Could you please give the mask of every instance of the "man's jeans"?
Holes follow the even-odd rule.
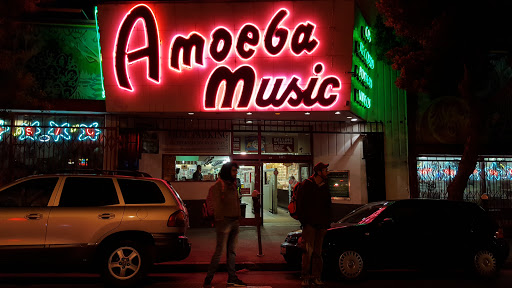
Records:
[[[210,283],[213,278],[215,273],[218,269],[219,263],[224,247],[227,247],[226,254],[227,269],[228,275],[228,280],[236,278],[235,267],[235,255],[236,257],[235,249],[237,244],[239,231],[239,219],[225,219],[220,221],[215,221],[216,238],[216,248],[209,265],[207,274],[205,279],[205,283]]]
[[[310,278],[315,279],[320,279],[322,271],[323,266],[322,253],[322,248],[324,237],[326,233],[326,229],[317,229],[310,225],[304,225],[302,232],[302,236],[305,250],[302,256],[302,270],[301,272],[303,279],[308,279]]]

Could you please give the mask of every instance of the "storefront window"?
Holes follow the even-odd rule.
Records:
[[[230,161],[229,156],[176,156],[174,170],[175,168],[175,177],[174,181],[213,181],[217,179],[222,165]],[[200,174],[198,171],[198,166],[200,167]],[[193,175],[198,172],[195,177]],[[168,180],[172,181],[171,179]]]

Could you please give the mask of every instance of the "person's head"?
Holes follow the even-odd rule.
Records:
[[[201,165],[197,165],[197,171],[201,172],[202,168],[201,169]]]
[[[327,179],[328,172],[328,168],[329,164],[326,164],[322,162],[320,162],[316,164],[313,169],[314,171],[314,176],[318,176],[325,180]]]
[[[295,178],[292,174],[292,176],[290,176],[290,180],[295,180]]]
[[[239,168],[238,164],[234,162],[228,162],[223,165],[219,174],[219,176],[222,180],[229,181],[236,181],[236,177],[238,172],[238,168]]]

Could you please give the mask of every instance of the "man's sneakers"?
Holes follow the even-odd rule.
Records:
[[[232,279],[228,279],[227,286],[228,287],[245,287],[248,285],[238,278],[234,278]]]
[[[316,278],[312,280],[310,284],[314,286],[323,286],[325,283],[320,280],[321,279]]]

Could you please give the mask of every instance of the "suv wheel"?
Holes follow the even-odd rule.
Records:
[[[338,258],[338,270],[342,278],[349,280],[355,280],[361,277],[363,273],[364,269],[364,262],[362,256],[357,252],[352,250],[348,250],[342,252]]]
[[[145,276],[147,269],[151,264],[149,254],[147,248],[132,241],[123,241],[113,245],[107,250],[103,258],[103,275],[106,281],[116,287],[127,287],[136,285],[139,280]]]
[[[493,253],[487,250],[481,250],[474,254],[473,267],[477,274],[482,277],[492,277],[496,275],[498,270],[497,264],[497,260]]]

